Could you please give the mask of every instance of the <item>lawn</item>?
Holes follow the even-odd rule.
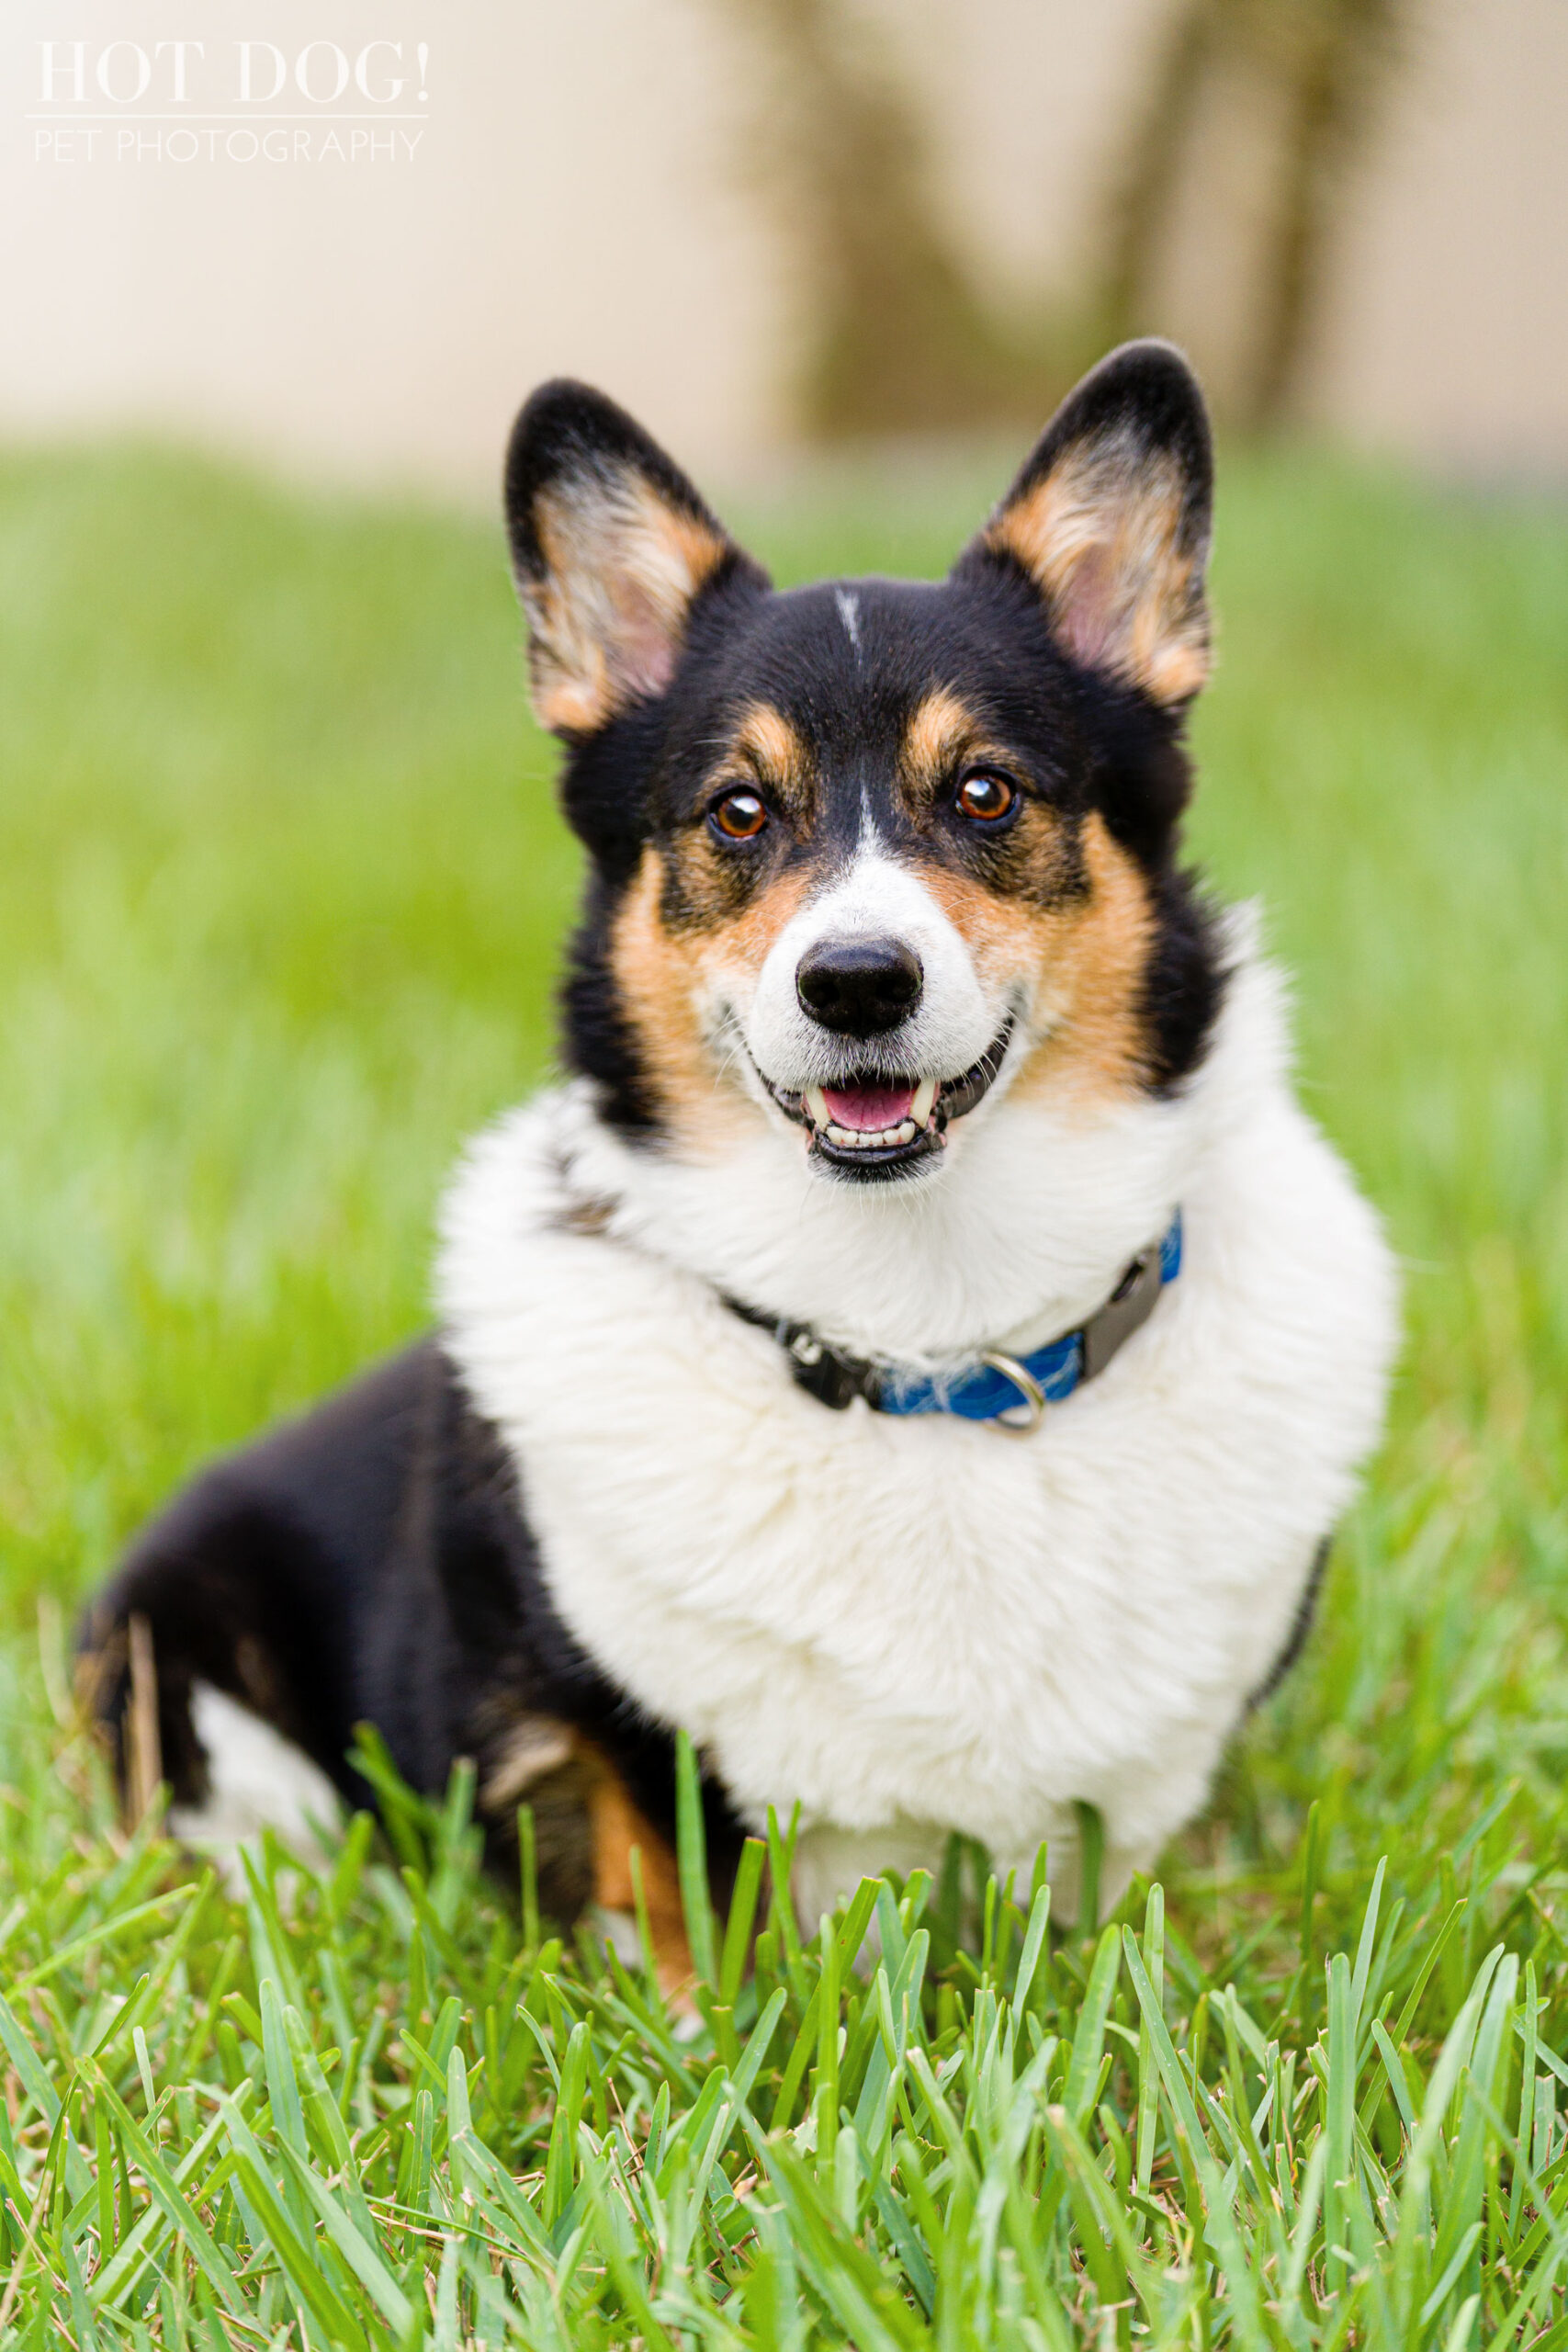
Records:
[[[175,453],[113,450],[0,458],[0,1609],[1,2344],[45,2345],[902,2346],[1568,2345],[1568,514],[1457,499],[1321,458],[1235,459],[1224,472],[1216,572],[1222,664],[1195,729],[1203,773],[1193,843],[1224,892],[1258,896],[1296,984],[1304,1090],[1384,1212],[1406,1269],[1408,1340],[1385,1446],[1338,1545],[1319,1626],[1299,1671],[1238,1743],[1209,1814],[1096,1936],[1050,1932],[1043,1884],[981,1892],[978,1932],[960,1932],[984,1860],[957,1852],[942,1883],[875,1887],[805,1940],[762,1881],[754,1976],[741,1981],[750,1913],[715,1923],[692,1897],[702,2029],[679,2039],[648,1980],[478,1876],[462,1778],[439,1807],[390,1789],[386,1831],[355,1823],[325,1876],[268,1850],[236,1902],[143,1825],[123,1838],[68,1692],[71,1612],[126,1535],[192,1464],[318,1392],[422,1323],[434,1197],[458,1139],[548,1066],[553,962],[578,869],[550,806],[551,752],[525,718],[514,614],[494,530],[442,514],[289,495]],[[996,483],[977,465],[812,476],[740,517],[778,572],[941,567]]]

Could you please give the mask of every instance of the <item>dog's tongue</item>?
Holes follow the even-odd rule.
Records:
[[[829,1119],[847,1131],[876,1132],[897,1127],[909,1116],[916,1090],[914,1085],[902,1083],[840,1089],[824,1088],[823,1092]]]

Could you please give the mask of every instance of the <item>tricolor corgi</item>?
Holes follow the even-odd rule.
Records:
[[[544,1899],[558,1917],[630,1907],[634,1848],[666,1981],[688,1970],[672,1840],[675,1730],[698,1746],[716,1883],[747,1831],[798,1814],[793,1897],[808,1924],[862,1875],[937,1865],[954,1830],[1024,1874],[1045,1839],[1059,1917],[1077,1906],[1081,1807],[1099,1810],[1107,1903],[1201,1806],[1227,1738],[1301,1643],[1324,1550],[1378,1430],[1397,1326],[1392,1261],[1373,1214],[1292,1094],[1281,990],[1244,916],[1220,911],[1180,862],[1185,713],[1207,676],[1212,447],[1201,392],[1177,351],[1149,341],[1117,350],[1066,401],[995,513],[940,583],[861,578],[779,594],[646,433],[594,390],[552,382],[522,410],[506,462],[505,511],[538,717],[563,742],[562,805],[589,857],[564,993],[563,1080],[496,1124],[464,1156],[443,1206],[433,1334],[299,1421],[210,1470],[143,1535],[89,1618],[86,1656],[125,1772],[169,1783],[175,1828],[199,1842],[365,1798],[347,1755],[356,1722],[373,1722],[408,1781],[435,1792],[466,1755],[498,1849],[533,1804]]]

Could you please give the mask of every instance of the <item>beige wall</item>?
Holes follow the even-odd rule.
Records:
[[[0,417],[8,427],[145,420],[335,469],[490,486],[507,423],[523,391],[543,375],[566,369],[601,379],[679,440],[729,463],[781,429],[772,384],[779,302],[768,255],[743,209],[726,199],[714,165],[717,59],[704,19],[678,0],[207,0],[8,1],[5,16],[6,166],[0,198],[11,234],[0,337]],[[116,163],[104,141],[93,164],[33,160],[37,42],[68,26],[96,41],[133,31],[142,46],[193,31],[207,37],[218,107],[234,109],[225,51],[240,34],[268,38],[288,53],[320,37],[353,53],[372,37],[429,40],[429,123],[412,161]]]
[[[743,186],[746,156],[733,100],[745,54],[719,0],[10,0],[0,40],[7,262],[0,323],[0,429],[16,432],[151,423],[329,473],[421,479],[488,495],[508,416],[529,383],[563,368],[600,379],[700,467],[734,475],[785,438],[793,299],[784,258]],[[1313,376],[1313,416],[1339,434],[1489,472],[1568,468],[1568,8],[1563,0],[1426,0],[1415,63],[1359,185]],[[1087,252],[1103,136],[1138,71],[1160,0],[885,0],[909,71],[936,107],[942,186],[953,221],[1000,287],[1069,286]],[[85,114],[108,115],[93,162],[35,157],[39,114],[38,42],[85,37],[91,66],[103,41],[192,37],[209,45],[186,113],[237,110],[230,49],[238,37],[268,38],[289,54],[316,39],[349,52],[376,37],[429,45],[427,90],[412,161],[132,161],[115,156],[120,132],[160,100],[117,107],[90,85]],[[1201,266],[1176,272],[1170,323],[1198,348],[1224,338]],[[1191,254],[1224,254],[1213,211],[1247,201],[1221,180],[1198,203]],[[326,112],[294,93],[289,106],[319,142]]]
[[[1563,0],[1439,0],[1418,38],[1414,70],[1399,92],[1358,197],[1314,370],[1315,413],[1366,440],[1492,473],[1568,473],[1568,6]]]

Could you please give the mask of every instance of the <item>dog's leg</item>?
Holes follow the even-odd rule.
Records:
[[[149,1550],[132,1563],[88,1618],[78,1664],[78,1686],[86,1712],[103,1726],[129,1821],[141,1819],[161,1781],[169,1792],[168,1828],[196,1850],[213,1852],[233,1873],[238,1849],[270,1826],[303,1858],[317,1858],[320,1832],[332,1830],[341,1814],[339,1792],[310,1749],[324,1738],[314,1692],[299,1686],[297,1646],[280,1638],[254,1520],[230,1546],[214,1525],[209,1541]]]
[[[218,1688],[198,1679],[191,1685],[190,1710],[195,1738],[205,1755],[207,1791],[200,1804],[171,1805],[169,1829],[195,1851],[212,1854],[225,1868],[231,1883],[238,1884],[237,1855],[270,1826],[300,1860],[319,1864],[324,1858],[323,1837],[342,1820],[341,1800],[331,1781],[302,1750],[263,1718]]]
[[[695,1970],[685,1927],[675,1850],[635,1804],[623,1781],[604,1759],[598,1758],[591,1786],[595,1903],[607,1914],[636,1919],[636,1890],[632,1862],[633,1850],[637,1852],[642,1893],[653,1951],[651,1956],[662,1993],[677,2008],[689,2012]]]
[[[591,1738],[558,1719],[525,1713],[513,1719],[491,1747],[481,1775],[479,1802],[495,1846],[514,1852],[516,1806],[525,1802],[533,1812],[539,1899],[546,1911],[568,1926],[591,1904],[600,1911],[617,1951],[637,1943],[637,1891],[631,1857],[635,1849],[654,1966],[664,1996],[679,2009],[687,2009],[695,1973],[685,1928],[675,1852],[668,1838],[647,1817],[607,1753]]]

